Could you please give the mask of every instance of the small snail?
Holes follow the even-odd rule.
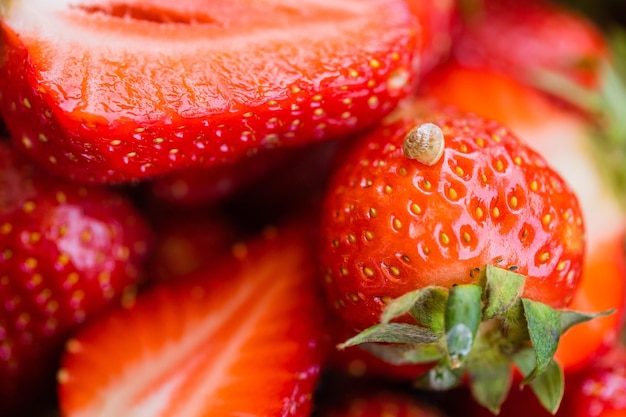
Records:
[[[425,123],[411,129],[406,135],[403,142],[403,152],[406,157],[417,160],[419,162],[429,166],[433,165],[439,161],[443,153],[445,142],[443,132],[440,127],[432,123]]]

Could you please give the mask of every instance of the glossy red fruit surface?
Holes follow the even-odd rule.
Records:
[[[231,161],[262,148],[297,145],[326,139],[371,126],[395,107],[399,99],[408,94],[416,68],[417,23],[403,0],[300,2],[277,0],[265,2],[184,0],[175,7],[169,2],[158,0],[117,3],[82,1],[72,3],[43,0],[36,2],[10,2],[1,12],[2,61],[0,68],[0,109],[16,145],[53,171],[83,182],[127,182],[186,167],[211,166]]]
[[[557,307],[563,307],[571,301],[581,273],[584,238],[582,218],[576,197],[559,175],[549,168],[542,157],[523,143],[502,124],[472,115],[430,114],[404,119],[373,132],[356,145],[334,176],[326,198],[321,227],[322,236],[320,254],[328,300],[352,327],[361,328],[377,323],[386,302],[416,289],[433,285],[445,287],[471,282],[471,270],[489,264],[512,267],[529,278],[524,291],[526,297]],[[445,137],[445,148],[440,161],[430,167],[408,158],[402,153],[402,143],[408,130],[425,122],[432,122],[441,127]]]

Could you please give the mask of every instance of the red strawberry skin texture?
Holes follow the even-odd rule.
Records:
[[[155,286],[153,290],[139,295],[132,307],[112,312],[90,326],[69,343],[59,381],[61,410],[67,417],[89,415],[107,410],[115,416],[122,412],[160,416],[308,416],[311,411],[313,392],[328,345],[323,336],[325,313],[324,303],[316,281],[310,234],[299,227],[292,229],[267,229],[261,238],[234,245],[232,255],[224,257],[223,261],[190,275]],[[150,396],[156,393],[159,399],[157,408]]]
[[[135,19],[124,20],[105,8],[79,6],[45,16],[50,25],[67,25],[79,33],[74,39],[50,37],[25,28],[23,34],[11,25],[11,12],[1,24],[0,111],[16,144],[49,169],[81,182],[127,182],[187,167],[203,167],[229,162],[262,148],[309,143],[369,127],[395,107],[399,99],[409,94],[416,65],[413,57],[418,39],[414,19],[403,0],[359,2],[356,12],[338,5],[305,5],[301,11],[287,3],[265,12],[249,5],[222,17],[225,28],[208,24],[164,24],[147,15],[150,7],[128,6]],[[211,2],[215,9],[195,11],[199,16],[228,12],[235,2]],[[102,45],[105,35],[126,40],[111,47]],[[196,50],[194,45],[211,38],[205,49]],[[272,12],[271,20],[257,17]],[[163,10],[164,19],[174,11]]]
[[[472,282],[470,270],[494,263],[502,267],[517,267],[518,272],[528,276],[523,296],[558,308],[567,305],[573,297],[581,272],[583,257],[584,227],[577,199],[562,178],[548,167],[540,155],[523,144],[501,124],[469,114],[453,112],[422,116],[404,117],[369,134],[352,149],[331,179],[322,214],[320,258],[328,300],[350,326],[360,329],[376,324],[387,301],[413,290],[434,285],[445,287]],[[409,129],[427,121],[442,127],[447,144],[441,161],[430,167],[405,157],[402,152],[402,141]]]
[[[537,0],[528,1],[510,0],[485,0],[482,11],[466,21],[455,37],[451,54],[462,65],[473,68],[491,68],[519,78],[525,81],[532,81],[536,70],[550,70],[563,75],[587,87],[598,86],[598,68],[600,63],[606,60],[609,54],[605,36],[595,24],[584,16],[556,2]]]
[[[108,189],[92,186],[77,186],[44,173],[4,141],[0,145],[0,301],[0,415],[10,415],[18,409],[28,410],[33,406],[40,406],[31,398],[52,394],[55,371],[64,341],[78,328],[113,304],[119,302],[126,290],[137,285],[142,279],[141,272],[151,244],[151,233],[146,222],[126,198]]]

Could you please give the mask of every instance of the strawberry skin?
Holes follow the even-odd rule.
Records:
[[[451,0],[421,1],[420,0],[407,0],[411,12],[416,16],[420,29],[420,40],[418,48],[421,62],[420,65],[420,78],[435,68],[448,57],[452,43],[454,30],[458,24],[459,17],[458,2]]]
[[[419,109],[413,109],[413,115],[382,127],[363,138],[351,151],[331,181],[322,216],[320,254],[329,301],[350,326],[362,329],[377,323],[386,302],[414,290],[433,285],[449,288],[454,285],[472,282],[470,271],[488,264],[498,264],[502,267],[516,267],[518,272],[529,277],[524,290],[525,296],[557,308],[567,305],[571,300],[581,273],[584,242],[584,228],[577,198],[558,174],[549,168],[541,156],[521,142],[500,123],[469,114],[419,115]],[[409,129],[427,121],[433,122],[444,131],[446,145],[441,160],[432,167],[403,156],[402,142]]]
[[[14,2],[2,8],[1,21],[0,110],[17,146],[54,171],[80,181],[105,182],[130,181],[186,167],[209,166],[231,161],[262,148],[298,145],[337,136],[370,126],[395,107],[399,99],[408,94],[416,67],[413,57],[417,41],[415,21],[403,0],[354,0],[343,2],[297,2],[278,0],[262,4],[226,1],[213,2],[187,1],[184,7],[174,9],[163,1],[128,2],[118,6],[79,0],[70,6],[65,1],[40,0],[36,5],[31,2]]]
[[[141,278],[141,271],[149,249],[151,236],[148,227],[134,207],[122,196],[100,187],[77,186],[47,175],[12,149],[7,141],[0,145],[0,269],[0,349],[4,352],[0,361],[0,378],[3,382],[0,387],[0,411],[10,413],[17,407],[38,405],[30,399],[42,395],[50,386],[63,342],[71,333],[112,304],[119,301],[126,290],[138,284]]]
[[[599,64],[608,57],[608,48],[602,32],[590,19],[554,2],[539,0],[526,1],[514,0],[487,0],[482,3],[483,8],[469,19],[454,39],[451,55],[465,66],[476,68],[492,68],[527,81],[532,80],[538,70],[550,70],[560,73],[581,84],[589,87],[598,85],[598,72]]]
[[[309,416],[313,389],[317,380],[325,344],[322,338],[323,305],[314,281],[315,266],[307,233],[296,227],[288,230],[267,229],[262,238],[233,246],[233,254],[218,264],[181,279],[162,283],[150,292],[139,295],[132,307],[111,312],[94,323],[68,343],[59,377],[61,410],[65,416],[119,415],[186,416]]]

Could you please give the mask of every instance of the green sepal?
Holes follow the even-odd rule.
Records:
[[[530,385],[535,395],[541,403],[551,414],[555,414],[559,408],[564,395],[565,383],[564,373],[562,369],[555,360],[551,360],[544,371],[530,382]]]
[[[558,347],[561,331],[561,318],[557,310],[545,304],[528,299],[522,297],[522,302],[527,323],[529,336],[534,349],[536,363],[535,368],[526,378],[527,382],[544,372],[551,361]]]
[[[474,399],[493,413],[498,414],[501,406],[506,398],[512,384],[513,377],[511,359],[497,351],[490,351],[471,356],[471,365],[466,366],[469,377],[469,385]]]
[[[387,323],[375,325],[363,331],[337,346],[340,349],[364,343],[378,342],[416,344],[436,342],[440,337],[430,330],[425,328],[413,325],[401,323]]]
[[[386,344],[366,343],[358,346],[390,364],[395,365],[410,365],[430,363],[436,362],[443,358],[445,354],[444,350],[439,342],[434,343],[409,345],[395,344]]]
[[[520,298],[524,288],[526,277],[522,275],[509,270],[488,265],[485,269],[484,280],[483,285],[485,289],[485,308],[483,314],[483,319],[486,320],[497,317],[503,316],[515,303]]]
[[[482,312],[482,288],[477,285],[470,284],[453,286],[450,290],[445,311],[445,333],[448,355],[450,359],[450,363],[453,368],[460,367],[471,351],[481,322]]]
[[[535,395],[545,409],[554,415],[559,407],[563,397],[564,393],[565,384],[563,371],[556,361],[551,359],[543,372],[530,381],[529,384]],[[521,373],[526,377],[525,380],[533,373],[536,368],[536,358],[535,353],[532,348],[526,348],[514,355],[513,359]]]
[[[612,309],[597,313],[585,313],[577,311],[564,309],[558,311],[560,315],[561,321],[561,334],[565,333],[568,330],[578,324],[589,321],[595,318],[609,315],[614,313],[616,309]]]
[[[442,333],[444,325],[444,314],[448,292],[445,288],[431,286],[405,294],[389,303],[385,308],[381,316],[381,323],[389,323],[394,319],[408,313],[421,325],[430,329],[436,333]]]
[[[440,287],[427,287],[403,296],[389,303],[381,316],[382,323],[369,328],[342,344],[338,348],[357,345],[392,364],[429,364],[430,370],[415,382],[418,387],[445,391],[468,380],[474,397],[488,409],[496,413],[510,388],[511,366],[514,362],[525,377],[523,383],[531,388],[544,406],[552,412],[558,408],[563,394],[563,372],[553,359],[561,334],[576,324],[611,313],[611,311],[590,314],[567,310],[557,310],[545,304],[521,297],[525,278],[513,271],[487,265],[484,269],[472,269],[471,282],[480,284],[467,284],[454,286],[448,290]],[[418,324],[397,323],[394,319],[407,319],[409,314]]]

